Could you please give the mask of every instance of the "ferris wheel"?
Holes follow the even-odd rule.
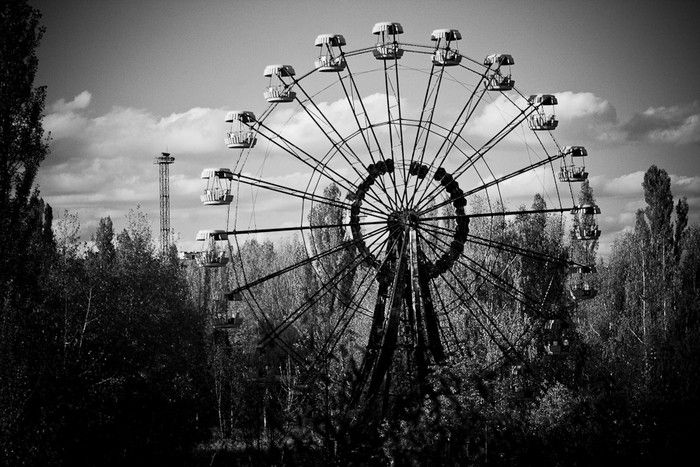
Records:
[[[455,29],[436,29],[425,45],[402,41],[403,27],[397,22],[384,22],[374,25],[375,44],[351,50],[342,34],[320,34],[315,41],[317,52],[313,66],[299,74],[291,64],[274,64],[263,69],[267,84],[262,94],[268,105],[258,114],[248,110],[228,112],[226,145],[235,154],[230,168],[204,169],[203,205],[225,206],[216,219],[227,226],[197,233],[203,247],[197,259],[201,266],[229,271],[230,285],[226,298],[262,324],[261,346],[277,346],[308,369],[335,354],[343,342],[353,341],[357,366],[353,398],[367,400],[403,382],[420,384],[437,368],[463,358],[482,368],[518,363],[533,352],[560,356],[569,346],[568,307],[562,304],[592,298],[596,293],[589,280],[596,267],[570,255],[555,239],[590,243],[601,235],[594,217],[601,212],[597,206],[577,202],[578,184],[587,180],[585,147],[559,145],[555,138],[557,97],[550,94],[525,95],[515,84],[511,69],[516,60],[508,53],[493,53],[478,61],[459,51],[460,32]],[[260,269],[260,250],[246,249],[246,240],[292,234],[302,246],[287,262]],[[310,351],[305,352],[293,330],[311,315],[323,317],[325,331]],[[301,272],[311,273],[297,299],[262,301],[259,290],[269,287],[273,294],[295,289]],[[240,313],[219,316],[219,330],[240,326]],[[568,290],[556,289],[568,273]]]

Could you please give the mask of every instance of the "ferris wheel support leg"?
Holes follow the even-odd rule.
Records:
[[[385,316],[384,312],[389,289],[389,283],[385,281],[379,283],[377,299],[374,310],[371,328],[369,335],[368,343],[359,372],[359,376],[355,383],[352,400],[354,406],[358,403],[362,395],[362,391],[371,371],[374,366],[382,339]]]
[[[418,249],[418,288],[420,292],[421,302],[421,308],[423,311],[425,332],[427,340],[427,347],[436,363],[440,363],[444,361],[446,357],[444,347],[440,338],[440,333],[439,322],[437,317],[430,290],[430,278],[427,269],[424,267],[426,258],[421,249]]]
[[[377,297],[372,318],[372,323],[369,335],[368,342],[358,376],[354,384],[352,399],[353,406],[357,406],[365,390],[365,386],[373,369],[376,362],[384,333],[385,314],[386,302],[389,294],[390,280],[390,273],[396,266],[396,253],[401,247],[400,245],[401,235],[392,233],[387,241],[386,250],[386,257],[379,267],[376,274],[378,285],[378,290]]]
[[[390,370],[398,339],[400,321],[404,296],[405,283],[403,279],[407,264],[406,247],[408,242],[405,241],[406,232],[399,232],[398,248],[401,252],[394,270],[394,275],[389,296],[390,312],[382,332],[381,342],[372,366],[368,369],[370,373],[366,394],[364,412],[369,413],[376,408],[376,402],[384,383],[385,387],[389,384],[388,374]]]
[[[425,306],[427,297],[424,294],[425,290],[420,287],[420,268],[419,249],[416,231],[411,229],[410,236],[410,270],[411,292],[408,296],[411,304],[407,308],[415,323],[410,331],[413,336],[413,343],[414,347],[413,351],[416,368],[416,373],[420,394],[425,393],[425,387],[428,371],[427,367],[426,348],[427,337],[426,332],[427,316]]]

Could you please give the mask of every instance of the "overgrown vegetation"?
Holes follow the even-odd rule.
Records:
[[[508,336],[519,335],[531,316],[567,316],[574,324],[570,354],[554,357],[544,353],[541,334],[513,361],[482,371],[483,362],[493,362],[500,351],[481,326],[463,312],[456,331],[468,342],[469,351],[457,356],[448,371],[437,370],[430,379],[434,397],[421,398],[407,389],[386,414],[362,414],[364,425],[358,426],[352,384],[368,336],[362,326],[350,325],[339,334],[334,324],[347,312],[361,274],[350,274],[322,299],[310,300],[322,280],[344,270],[354,256],[346,249],[252,289],[253,307],[236,309],[245,318],[239,328],[215,331],[214,321],[229,310],[222,294],[246,278],[255,279],[306,257],[306,251],[323,252],[343,241],[341,230],[321,231],[304,245],[298,239],[283,245],[251,241],[239,246],[244,265],[216,272],[180,264],[174,251],[164,257],[155,252],[147,218],[138,208],[131,211],[127,228],[117,234],[109,217],[103,219],[89,244],[79,237],[79,218],[66,212],[54,223],[52,210],[33,189],[35,176],[50,147],[41,125],[45,92],[33,85],[37,64],[35,51],[42,34],[38,12],[20,2],[8,2],[1,9],[0,172],[0,465],[250,464],[321,465],[336,464],[577,465],[633,463],[637,465],[671,464],[689,457],[700,430],[700,227],[688,224],[688,204],[683,198],[674,203],[668,173],[652,165],[642,183],[647,207],[639,211],[634,229],[617,237],[609,259],[597,262],[597,297],[568,309],[567,274],[557,267],[543,271],[538,260],[513,254],[499,256],[490,266],[529,295],[546,298],[537,308],[517,300],[492,283],[484,283],[474,294]],[[559,224],[545,214],[497,221],[498,240],[589,263],[596,260],[596,242],[569,245]],[[304,310],[282,336],[289,346],[256,344],[293,310]],[[329,208],[312,211],[310,222],[337,223],[338,211]],[[474,278],[469,268],[457,265],[449,274],[453,283]],[[580,202],[594,202],[592,190],[584,183]],[[472,222],[473,235],[494,227]],[[465,250],[465,256],[478,259],[482,249]],[[337,199],[341,194],[332,186],[324,196]],[[301,358],[315,362],[309,369],[297,364]],[[542,209],[546,202],[538,195],[532,205]],[[446,284],[440,293],[447,297],[454,292]]]

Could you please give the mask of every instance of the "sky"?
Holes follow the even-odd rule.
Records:
[[[584,145],[590,153],[586,164],[597,201],[601,208],[601,254],[608,255],[613,238],[634,225],[634,212],[643,205],[642,180],[644,171],[653,163],[670,173],[674,196],[689,198],[691,222],[700,222],[700,92],[697,82],[700,39],[695,2],[675,1],[458,1],[380,1],[78,1],[36,0],[32,3],[42,11],[46,31],[39,53],[37,84],[48,86],[44,129],[51,132],[51,153],[40,169],[38,183],[42,194],[60,217],[66,210],[80,214],[82,239],[89,240],[101,217],[110,215],[119,229],[125,226],[126,213],[138,205],[149,215],[155,233],[158,228],[158,179],[153,157],[166,150],[177,158],[171,169],[172,226],[181,249],[190,249],[197,229],[224,227],[226,210],[201,207],[198,198],[202,167],[234,167],[240,155],[224,148],[225,116],[227,110],[248,109],[259,115],[267,107],[261,94],[268,80],[261,75],[266,64],[292,64],[299,74],[311,70],[317,51],[312,42],[319,33],[342,33],[350,51],[375,44],[370,28],[378,21],[399,21],[405,29],[402,41],[428,45],[430,31],[439,28],[459,28],[463,38],[458,47],[463,54],[478,60],[495,51],[514,55],[513,77],[524,94],[551,93],[559,98],[556,145]],[[248,225],[263,227],[299,223],[300,206],[253,192],[241,196],[240,210]],[[284,162],[284,155],[261,143],[250,154],[249,173],[267,174],[278,182],[301,187],[308,181],[298,168]],[[285,126],[288,135],[315,149],[322,141],[299,116],[300,108],[279,108],[269,121]],[[485,133],[499,129],[499,120],[488,112],[506,113],[503,102],[493,98],[476,111],[475,125],[464,134],[477,139],[481,122]],[[418,110],[425,81],[422,74],[408,70],[402,81],[402,106]],[[492,169],[499,175],[526,161],[522,149],[531,143],[525,136],[520,146],[506,142]],[[337,90],[318,93],[317,102],[341,124],[353,115],[345,111]],[[362,83],[365,97],[381,111],[384,93],[368,76]],[[457,82],[441,101],[438,116],[454,111]],[[377,65],[357,60],[357,70]],[[310,84],[321,90],[321,81],[310,79]]]

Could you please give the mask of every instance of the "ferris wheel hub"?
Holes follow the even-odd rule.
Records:
[[[406,209],[402,210],[398,210],[391,213],[388,217],[387,222],[389,229],[393,231],[398,228],[405,230],[407,228],[417,228],[420,221],[418,213],[412,209]]]

